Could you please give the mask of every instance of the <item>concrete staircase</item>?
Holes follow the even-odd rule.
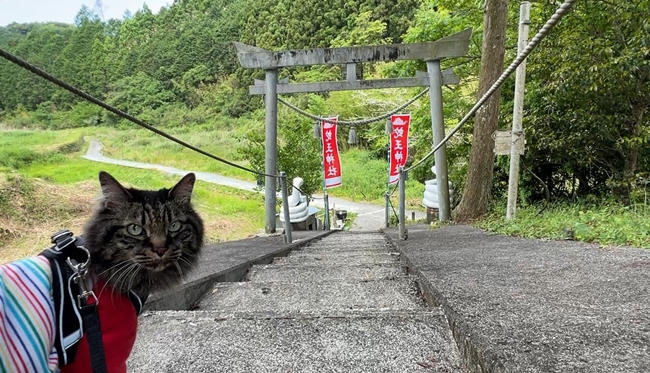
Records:
[[[218,283],[196,311],[156,311],[142,318],[139,333],[147,337],[138,340],[129,364],[129,372],[450,372],[462,372],[459,355],[446,320],[440,309],[427,307],[423,302],[417,282],[402,267],[398,253],[392,250],[382,234],[340,232],[331,235],[285,257],[276,258],[272,264],[253,266],[242,283]]]

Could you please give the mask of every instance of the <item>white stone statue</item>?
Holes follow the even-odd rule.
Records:
[[[426,207],[439,209],[438,192],[438,182],[435,177],[435,166],[431,166],[431,170],[435,178],[425,181],[425,188],[424,197],[422,202]],[[453,197],[452,183],[448,181],[449,189],[449,195],[450,201]]]
[[[304,182],[303,178],[295,177],[292,184],[294,187],[292,193],[288,198],[289,210],[289,217],[291,223],[297,223],[305,221],[309,215],[309,208],[308,204],[307,197],[301,194],[298,188],[300,188]],[[284,206],[281,206],[279,217],[280,221],[284,223]]]

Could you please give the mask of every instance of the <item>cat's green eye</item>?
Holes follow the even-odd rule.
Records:
[[[179,221],[175,221],[169,226],[168,231],[173,233],[179,231],[181,227],[181,223]]]
[[[129,224],[127,227],[127,232],[132,235],[137,236],[141,235],[143,233],[143,229],[141,226],[134,224]]]

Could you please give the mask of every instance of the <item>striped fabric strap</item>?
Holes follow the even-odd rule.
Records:
[[[58,372],[58,361],[56,351],[53,346],[56,331],[53,305],[51,299],[51,283],[52,275],[48,258],[37,256],[6,264],[0,267],[0,372]]]

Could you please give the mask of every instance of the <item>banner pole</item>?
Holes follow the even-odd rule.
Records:
[[[392,116],[387,119],[385,132],[388,136],[388,146],[389,148],[387,154],[387,187],[385,195],[385,226],[386,228],[390,227],[390,184],[391,162],[391,147],[392,125]]]
[[[321,158],[323,158],[321,162],[322,174],[322,185],[324,200],[324,221],[325,219],[324,226],[324,230],[330,230],[329,202],[327,191],[326,183],[325,168],[325,158],[323,157],[325,149],[325,139],[323,127],[323,123],[321,120],[321,129],[320,127],[321,135]]]

